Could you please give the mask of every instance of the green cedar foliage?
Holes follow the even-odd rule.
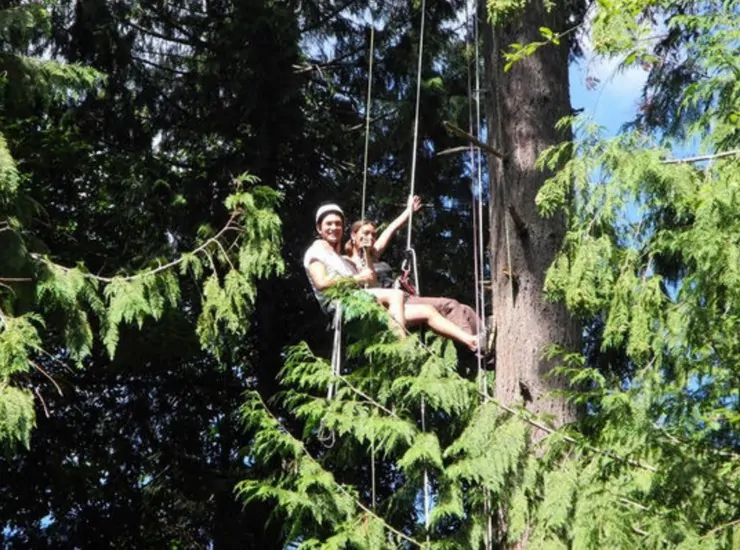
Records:
[[[374,302],[361,295],[343,297],[351,344],[340,376],[332,376],[330,364],[301,343],[288,350],[281,379],[287,388],[270,408],[256,392],[249,393],[241,412],[252,441],[245,452],[254,474],[236,487],[245,502],[262,501],[274,506],[274,522],[284,527],[286,539],[307,548],[372,548],[427,547],[444,548],[481,548],[488,537],[501,546],[526,537],[533,547],[622,547],[636,542],[647,529],[660,530],[667,520],[658,513],[646,516],[642,502],[659,482],[655,467],[642,461],[640,446],[628,438],[598,441],[604,448],[595,448],[593,439],[557,432],[521,410],[504,407],[478,390],[479,385],[458,375],[453,346],[434,338],[429,343],[414,335],[399,342],[385,324],[389,319]],[[672,537],[681,538],[694,534],[679,513],[672,518]],[[423,493],[425,475],[430,485],[429,529],[424,529]],[[372,509],[370,465],[375,462],[378,504]],[[367,464],[360,476],[347,463]],[[336,384],[336,396],[327,400],[329,384]],[[535,431],[548,437],[532,440]],[[271,412],[277,405],[287,413]]]
[[[44,372],[35,359],[48,353],[43,349],[47,333],[61,332],[67,356],[79,364],[91,353],[96,329],[100,334],[102,343],[112,358],[119,341],[119,326],[131,323],[141,328],[147,319],[158,320],[167,309],[180,304],[179,276],[186,276],[203,283],[202,309],[196,323],[201,345],[219,357],[221,335],[243,336],[249,324],[244,322],[255,301],[257,280],[281,271],[280,246],[280,222],[274,212],[280,198],[276,192],[256,185],[256,178],[246,176],[235,179],[233,188],[224,205],[231,215],[227,223],[216,233],[205,227],[195,250],[168,261],[153,260],[136,271],[106,277],[90,273],[81,265],[70,267],[59,265],[50,257],[36,250],[43,250],[22,223],[18,205],[23,203],[22,174],[15,162],[4,137],[0,133],[0,237],[3,271],[0,275],[0,445],[11,447],[18,442],[28,447],[30,432],[35,422],[34,395],[25,375],[34,369]],[[76,98],[78,93],[91,92],[101,75],[92,69],[20,55],[35,33],[49,31],[49,12],[40,3],[0,11],[0,32],[5,38],[5,50],[0,55],[3,65],[1,88],[5,101],[20,89],[45,101],[53,97]],[[52,316],[61,326],[45,327],[46,316]]]
[[[738,216],[740,126],[736,115],[740,101],[740,83],[734,46],[740,38],[737,2],[678,6],[660,2],[609,2],[595,12],[592,34],[599,53],[620,57],[625,65],[660,63],[665,82],[648,81],[648,91],[672,99],[671,121],[652,131],[660,117],[643,115],[635,129],[608,140],[585,118],[562,121],[576,126],[578,139],[553,148],[542,156],[541,165],[557,172],[540,191],[538,202],[543,215],[564,211],[570,223],[564,246],[549,272],[545,289],[551,298],[564,301],[572,313],[599,326],[595,352],[587,363],[582,357],[567,357],[563,370],[580,390],[570,396],[589,410],[584,426],[594,444],[652,465],[642,473],[627,465],[606,471],[600,463],[599,481],[588,490],[613,491],[616,486],[633,492],[616,500],[632,532],[624,532],[625,544],[654,548],[731,548],[737,544],[740,479],[739,412],[740,352],[735,335],[740,316],[740,248]],[[672,14],[663,21],[673,49],[642,39],[656,29],[650,12]],[[691,64],[690,76],[679,85],[667,77],[670,68],[678,73],[687,67],[676,56]],[[695,150],[705,158],[676,163],[672,151]],[[587,547],[603,540],[592,534],[579,542]],[[584,511],[592,516],[600,512],[590,508]]]
[[[196,249],[166,263],[158,262],[135,273],[104,277],[89,273],[81,266],[70,268],[58,265],[48,257],[25,250],[26,275],[22,283],[34,285],[37,301],[18,313],[13,286],[3,283],[0,311],[0,435],[4,444],[22,443],[27,446],[33,421],[33,396],[23,385],[19,375],[38,367],[33,356],[46,353],[43,348],[44,314],[55,312],[62,314],[64,339],[69,356],[79,364],[91,353],[93,344],[93,316],[109,355],[114,356],[119,339],[119,327],[123,324],[134,324],[141,328],[147,319],[159,319],[167,308],[178,307],[180,300],[178,275],[203,280],[202,309],[197,322],[197,330],[202,347],[219,356],[219,335],[224,333],[243,337],[249,325],[245,321],[255,299],[256,280],[281,271],[280,246],[280,221],[274,213],[279,197],[273,190],[256,186],[247,191],[242,188],[245,183],[254,184],[256,179],[246,176],[235,180],[235,191],[224,204],[233,213],[227,223],[215,234],[204,236]],[[10,238],[23,242],[21,230],[9,228]]]
[[[517,544],[539,549],[653,548],[731,549],[740,541],[740,461],[739,414],[740,234],[738,169],[740,82],[734,46],[740,38],[736,2],[692,5],[665,22],[668,32],[682,35],[681,53],[692,60],[696,78],[674,96],[682,132],[631,132],[606,140],[587,119],[567,119],[562,124],[575,124],[577,139],[546,151],[540,165],[554,173],[538,195],[542,215],[565,212],[569,228],[562,250],[549,272],[545,290],[550,299],[561,300],[591,328],[591,354],[550,353],[563,359],[555,374],[569,376],[573,389],[565,395],[585,411],[579,425],[552,430],[547,423],[480,395],[476,385],[458,376],[450,347],[437,340],[425,345],[415,337],[398,342],[383,324],[388,320],[374,304],[357,296],[344,296],[352,342],[340,377],[332,376],[329,363],[301,344],[289,350],[281,378],[287,389],[279,402],[268,405],[251,393],[241,411],[249,432],[257,434],[247,453],[254,475],[236,487],[242,499],[272,503],[276,522],[285,526],[287,539],[302,548],[483,548],[488,538],[496,548]],[[649,61],[644,38],[651,24],[650,10],[675,10],[677,6],[640,2],[602,2],[596,7],[592,32],[602,54],[623,56],[626,65]],[[670,137],[685,134],[714,158],[701,162],[671,162],[672,150],[688,148]],[[424,525],[422,496],[425,475],[430,479],[431,503],[428,530]],[[372,509],[369,466],[374,459],[380,499]],[[349,461],[369,464],[360,474],[346,467]],[[336,397],[326,399],[328,385],[337,384]],[[422,400],[426,430],[420,429]]]
[[[43,314],[62,313],[64,339],[69,357],[79,363],[92,352],[94,327],[99,327],[102,342],[110,357],[114,356],[119,340],[119,326],[132,323],[141,328],[147,319],[159,320],[167,308],[177,307],[181,301],[178,276],[189,276],[196,280],[203,280],[202,309],[197,321],[197,330],[202,347],[219,356],[221,335],[244,336],[249,325],[246,321],[256,296],[256,280],[282,271],[280,255],[280,221],[273,212],[279,197],[273,190],[256,186],[246,192],[242,187],[244,183],[254,183],[254,178],[244,177],[236,180],[236,190],[225,202],[232,214],[227,224],[216,233],[205,237],[196,249],[166,263],[158,262],[135,273],[104,277],[89,273],[81,266],[70,268],[55,264],[49,257],[29,252],[27,258],[29,275],[23,283],[34,285],[37,299],[31,310],[15,314],[14,288],[4,283],[2,299],[2,327],[0,331],[0,377],[2,392],[0,425],[4,443],[22,442],[27,446],[33,419],[32,393],[15,386],[23,384],[17,376],[34,368],[41,369],[34,361],[34,356],[45,353],[43,346]]]
[[[102,75],[95,70],[75,64],[61,64],[53,60],[43,60],[23,54],[28,50],[31,41],[50,31],[50,15],[43,2],[34,2],[0,10],[0,93],[5,97],[20,94],[27,94],[43,102],[52,97],[80,93],[90,88]],[[10,213],[7,209],[10,203],[16,199],[20,178],[17,166],[9,150],[5,136],[0,131],[0,204],[3,228],[10,222]]]
[[[220,367],[210,351],[199,352],[190,335],[200,313],[202,281],[180,278],[180,307],[167,307],[160,321],[120,325],[115,359],[95,340],[84,370],[67,371],[67,351],[62,308],[45,317],[44,348],[52,354],[36,362],[63,388],[63,397],[39,370],[29,376],[39,389],[37,443],[2,464],[8,483],[3,484],[3,515],[14,521],[10,544],[33,546],[223,546],[229,538],[236,547],[249,546],[249,535],[263,534],[260,503],[240,513],[230,491],[243,466],[235,450],[243,441],[229,414],[245,385],[257,385],[267,394],[281,363],[284,344],[324,330],[325,320],[310,314],[316,304],[308,291],[298,251],[306,247],[315,203],[332,198],[359,215],[367,54],[367,26],[360,16],[369,5],[378,11],[369,193],[374,219],[387,220],[398,214],[406,198],[411,151],[419,19],[418,4],[356,2],[338,15],[342,2],[197,2],[62,1],[54,6],[52,41],[42,40],[29,51],[81,62],[107,74],[105,82],[84,98],[55,96],[50,108],[39,109],[29,96],[4,109],[3,132],[20,167],[26,205],[43,209],[21,225],[36,240],[32,250],[72,268],[82,261],[91,274],[131,276],[145,266],[155,267],[197,247],[196,229],[206,218],[219,225],[229,216],[222,207],[232,175],[248,170],[260,177],[261,183],[285,193],[281,206],[288,277],[263,280],[247,338],[233,338]],[[470,235],[468,180],[459,178],[465,167],[465,155],[433,155],[461,143],[442,128],[441,119],[467,126],[466,69],[458,25],[450,26],[460,2],[438,2],[427,13],[421,129],[425,146],[419,154],[418,188],[428,205],[414,223],[414,240],[420,250],[433,242],[436,256],[422,256],[425,290],[444,289],[465,297],[470,262],[461,262],[460,241]],[[99,318],[88,305],[87,314],[97,339]],[[51,514],[54,526],[39,526],[37,519]],[[336,43],[336,49],[325,53],[315,44]],[[31,285],[12,285],[20,296]],[[50,499],[25,498],[29,495],[48,494]],[[51,464],[58,475],[46,476]]]
[[[51,61],[43,61],[21,54],[35,34],[49,32],[49,13],[40,2],[0,10],[0,35],[2,42],[0,49],[0,94],[7,96],[21,92],[44,97],[74,92],[90,86],[100,75],[96,71],[76,65],[64,65]],[[10,286],[16,277],[6,273],[0,275],[0,444],[20,442],[28,446],[30,430],[35,422],[32,392],[26,388],[16,386],[10,378],[28,371],[33,363],[29,363],[28,351],[40,348],[41,342],[37,328],[43,325],[42,318],[36,313],[29,311],[13,316],[12,303],[15,290]],[[16,214],[21,174],[9,149],[5,136],[0,132],[0,242],[3,248],[3,264],[10,267],[10,271],[17,269],[18,259],[5,257],[8,250],[16,250],[23,247],[19,242],[22,228]],[[87,336],[77,333],[78,337],[84,342]]]
[[[236,486],[239,494],[246,502],[265,501],[275,506],[275,522],[284,526],[286,539],[300,544],[300,548],[373,548],[424,547],[427,534],[434,548],[466,548],[480,546],[486,527],[485,503],[494,498],[509,500],[513,487],[510,480],[524,475],[530,425],[490,401],[480,406],[478,384],[458,375],[456,354],[450,342],[413,335],[398,341],[385,312],[367,295],[341,292],[350,343],[340,376],[332,376],[330,363],[314,355],[304,342],[289,349],[281,378],[286,388],[277,401],[299,422],[300,438],[286,428],[289,420],[272,412],[256,392],[249,393],[241,412],[248,431],[254,435],[246,453],[255,475]],[[372,460],[377,471],[378,505],[372,509],[368,468]],[[430,497],[429,530],[423,528],[423,491],[425,475],[429,482]],[[359,478],[346,465],[348,460],[368,464]],[[333,383],[336,395],[329,400],[326,393]],[[263,475],[266,465],[276,465],[271,474]]]
[[[654,416],[655,403],[647,395],[667,396],[662,386],[646,392],[647,382],[637,375],[631,388],[620,391],[595,369],[584,368],[581,357],[566,357],[571,369],[562,368],[581,388],[588,382],[591,391],[574,393],[572,397],[594,409],[579,431],[550,429],[544,421],[482,395],[477,384],[458,375],[453,346],[434,338],[429,343],[414,335],[400,342],[384,324],[389,318],[367,297],[350,295],[343,298],[351,343],[340,376],[332,376],[330,363],[312,353],[304,342],[288,349],[281,379],[287,389],[269,407],[256,392],[248,393],[241,414],[252,440],[245,451],[252,475],[237,485],[237,493],[247,503],[264,502],[273,507],[273,523],[283,526],[285,538],[302,548],[483,548],[488,538],[498,548],[524,540],[530,548],[730,548],[737,497],[737,457],[728,451],[693,440]],[[430,498],[429,529],[424,528],[423,497],[425,475],[429,481]],[[372,508],[370,465],[376,470],[377,504]],[[331,383],[337,388],[333,399],[326,396]]]

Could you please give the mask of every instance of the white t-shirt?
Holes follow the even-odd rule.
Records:
[[[318,239],[310,246],[304,255],[304,259],[303,264],[308,276],[311,286],[316,297],[323,309],[328,310],[328,300],[324,294],[317,289],[308,271],[309,265],[315,261],[321,262],[324,266],[327,272],[330,277],[350,277],[357,273],[357,269],[352,262],[336,253],[326,241]]]

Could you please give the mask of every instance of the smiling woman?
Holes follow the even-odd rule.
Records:
[[[369,268],[358,270],[351,261],[341,256],[341,247],[344,230],[344,213],[337,204],[328,204],[320,206],[316,213],[316,228],[319,237],[304,254],[304,263],[313,291],[324,311],[330,311],[332,307],[323,292],[343,278],[350,278],[358,284],[366,286],[372,284],[375,279],[375,273]],[[381,289],[370,289],[372,293],[380,303],[386,307],[400,329],[405,328],[406,321],[404,313],[403,295],[400,291]]]
[[[473,351],[479,351],[481,347],[478,337],[463,330],[445,318],[430,304],[406,304],[406,295],[400,289],[379,287],[375,271],[369,266],[359,268],[347,258],[341,256],[341,246],[344,229],[344,213],[337,204],[327,204],[318,208],[316,215],[316,228],[319,238],[309,247],[304,256],[304,267],[308,275],[313,290],[323,310],[329,313],[333,308],[323,291],[332,286],[342,279],[350,278],[359,285],[365,287],[363,291],[372,294],[380,304],[386,307],[394,322],[390,326],[404,338],[407,324],[425,324],[437,333],[460,342]]]

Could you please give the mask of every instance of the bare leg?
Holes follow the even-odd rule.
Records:
[[[441,315],[456,325],[464,331],[475,335],[483,325],[479,323],[474,309],[451,298],[422,296],[409,296],[406,301],[407,304],[419,304],[430,305],[437,309]]]
[[[477,337],[463,330],[444,317],[433,307],[429,305],[415,304],[407,304],[405,310],[406,321],[408,324],[423,323],[427,324],[432,330],[441,335],[455,340],[465,345],[473,351],[476,351],[478,347]]]
[[[405,297],[403,292],[397,289],[372,288],[365,291],[375,296],[378,302],[382,305],[387,308],[389,313],[395,322],[391,323],[391,327],[394,331],[399,332],[402,338],[406,336],[405,329],[407,321],[405,313]]]

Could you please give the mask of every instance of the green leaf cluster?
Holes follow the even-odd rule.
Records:
[[[141,329],[147,320],[158,320],[167,309],[182,305],[179,273],[191,277],[197,284],[204,279],[201,304],[187,304],[198,312],[197,330],[203,346],[219,356],[225,335],[242,336],[249,326],[245,321],[254,303],[256,280],[282,271],[280,251],[280,222],[274,211],[281,197],[276,192],[256,185],[256,179],[246,175],[235,179],[233,192],[224,202],[231,215],[228,222],[217,234],[206,234],[193,250],[167,262],[148,259],[126,272],[109,277],[89,273],[82,264],[73,268],[60,265],[42,253],[43,247],[23,226],[18,210],[23,202],[22,175],[4,135],[0,132],[0,241],[2,265],[0,280],[0,406],[3,412],[0,444],[28,443],[33,420],[32,400],[24,376],[35,367],[34,356],[45,353],[43,343],[60,335],[64,354],[79,364],[92,353],[96,331],[111,358],[115,355],[122,325],[134,325]],[[12,104],[13,93],[35,94],[42,103],[53,101],[62,104],[80,99],[80,94],[93,93],[102,75],[93,69],[25,55],[28,44],[39,33],[48,32],[49,8],[41,2],[0,10],[0,35],[5,38],[0,55],[3,70],[0,88],[5,104]],[[54,319],[48,327],[41,319]]]
[[[552,375],[569,378],[572,389],[562,393],[584,411],[578,424],[552,430],[546,421],[481,395],[472,383],[459,376],[443,342],[413,338],[397,341],[376,305],[346,289],[335,296],[345,304],[351,341],[341,375],[332,374],[330,364],[302,344],[288,351],[281,379],[287,389],[268,411],[264,403],[247,402],[244,412],[258,410],[276,421],[269,426],[247,422],[250,431],[272,442],[246,451],[256,465],[286,461],[288,449],[333,474],[332,483],[321,487],[336,498],[350,494],[354,502],[334,521],[326,519],[338,505],[322,493],[323,514],[296,515],[290,503],[312,497],[301,490],[300,469],[290,478],[254,467],[247,499],[267,501],[290,530],[288,539],[314,547],[332,547],[335,541],[352,548],[412,547],[477,548],[522,545],[528,548],[733,548],[739,537],[740,454],[738,424],[740,348],[736,336],[740,318],[740,258],[738,92],[739,74],[733,45],[739,43],[737,5],[733,2],[690,8],[665,23],[669,31],[691,37],[684,43],[699,78],[674,98],[686,132],[711,158],[702,162],[674,162],[672,151],[689,148],[669,134],[635,130],[607,140],[587,118],[567,118],[561,124],[574,127],[576,139],[547,150],[538,165],[552,174],[536,200],[543,216],[563,215],[568,223],[564,244],[546,279],[545,290],[550,299],[564,302],[587,328],[587,354],[551,352],[562,364]],[[626,65],[656,61],[648,34],[654,30],[651,10],[677,7],[629,0],[597,3],[591,32],[597,52],[624,57]],[[371,509],[386,535],[359,537],[356,527]],[[373,510],[370,486],[377,484],[379,497]],[[289,498],[266,491],[276,486],[289,491]],[[331,384],[337,388],[332,400],[325,397]],[[398,541],[398,531],[412,539]]]
[[[503,545],[525,540],[532,548],[675,547],[725,548],[732,531],[713,530],[733,518],[738,467],[718,468],[723,458],[708,448],[702,451],[690,441],[675,438],[655,421],[643,386],[617,393],[599,372],[583,368],[577,355],[567,358],[572,366],[558,370],[578,384],[591,383],[593,390],[568,397],[600,409],[586,420],[584,434],[567,427],[557,431],[522,410],[511,409],[480,395],[474,383],[457,375],[454,358],[439,340],[395,339],[383,310],[353,289],[333,292],[351,314],[347,328],[354,337],[340,375],[333,374],[329,362],[313,354],[305,342],[286,350],[286,363],[280,377],[287,388],[269,408],[256,392],[248,393],[241,415],[252,441],[245,451],[253,476],[237,485],[238,494],[248,503],[264,502],[273,507],[274,522],[284,526],[285,538],[304,548],[397,548],[416,545],[440,548],[483,548],[487,540]],[[365,463],[364,475],[356,479],[346,464]],[[368,486],[378,484],[374,509]],[[676,460],[687,451],[692,456]],[[370,465],[377,472],[371,480]],[[336,390],[327,398],[330,385]]]
[[[734,336],[740,317],[738,194],[740,128],[733,116],[739,102],[737,60],[730,46],[740,38],[736,3],[708,3],[698,7],[686,6],[682,14],[665,22],[670,36],[676,37],[691,67],[689,84],[673,89],[675,119],[655,133],[642,126],[612,138],[603,138],[601,129],[582,117],[562,121],[575,127],[577,139],[549,149],[540,160],[540,166],[555,173],[541,189],[537,199],[542,215],[565,214],[569,224],[563,247],[547,276],[546,291],[551,299],[562,301],[593,330],[589,357],[563,357],[564,367],[558,370],[575,384],[568,397],[586,408],[585,428],[595,446],[631,459],[620,466],[606,463],[603,454],[594,464],[590,492],[620,494],[614,513],[622,528],[607,522],[600,529],[574,532],[573,547],[623,547],[638,539],[641,547],[731,548],[736,534],[740,462],[738,422],[740,349]],[[652,46],[639,38],[652,28],[650,13],[659,6],[668,11],[676,7],[655,3],[607,2],[595,15],[593,35],[600,52],[625,57],[625,65],[649,58]],[[595,498],[584,508],[576,507],[576,520],[599,513]],[[697,150],[701,155],[681,161],[671,151]],[[658,95],[669,93],[659,83],[648,80]]]
[[[59,314],[65,343],[70,357],[80,362],[93,351],[95,326],[99,327],[102,342],[111,358],[115,355],[121,325],[135,325],[141,330],[147,320],[157,321],[168,308],[178,307],[181,303],[179,272],[191,275],[196,281],[202,279],[202,301],[196,328],[204,348],[219,356],[222,335],[242,336],[248,327],[245,321],[254,303],[256,280],[282,271],[282,261],[279,254],[280,242],[280,222],[273,210],[280,196],[273,192],[256,186],[253,194],[241,190],[226,201],[234,209],[229,222],[216,234],[206,239],[194,250],[166,263],[158,262],[156,266],[142,269],[132,274],[108,278],[86,272],[82,267],[70,268],[57,265],[49,258],[35,254],[28,255],[36,276],[28,279],[35,284],[38,311],[48,314],[55,312]],[[44,331],[39,329],[41,317],[35,313],[12,317],[14,301],[11,287],[0,303],[3,317],[0,329],[0,381],[8,385],[16,373],[26,373],[31,367],[33,354],[43,352]],[[29,423],[22,425],[23,441],[27,441]],[[90,320],[90,314],[94,314],[96,325]]]

